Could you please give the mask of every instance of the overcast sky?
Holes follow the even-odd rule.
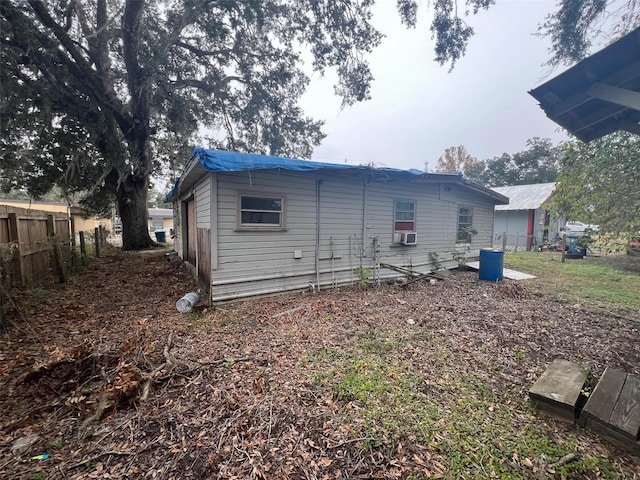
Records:
[[[550,138],[556,143],[566,138],[557,125],[547,118],[528,91],[564,70],[551,71],[544,63],[549,59],[549,40],[533,36],[546,14],[554,9],[554,1],[540,0],[500,0],[487,11],[483,11],[468,20],[475,30],[466,54],[450,74],[448,66],[441,67],[434,61],[433,44],[429,30],[431,14],[426,0],[420,2],[419,23],[416,29],[408,30],[402,26],[395,10],[395,1],[382,0],[377,6],[373,24],[387,36],[369,58],[375,80],[371,89],[372,100],[340,111],[340,99],[333,94],[334,75],[329,73],[322,78],[316,73],[301,105],[309,116],[326,121],[324,131],[328,137],[314,150],[313,160],[337,163],[364,164],[372,162],[380,166],[425,169],[425,161],[433,171],[438,157],[450,146],[464,145],[469,153],[479,159],[486,159],[506,153],[514,153],[525,149],[527,139],[537,136]]]

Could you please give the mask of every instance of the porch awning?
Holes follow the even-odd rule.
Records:
[[[586,58],[568,70],[529,92],[538,101],[548,117],[584,142],[588,142],[618,130],[624,130],[640,135],[640,27],[598,52]]]

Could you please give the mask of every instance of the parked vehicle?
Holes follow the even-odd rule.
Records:
[[[599,225],[587,224],[577,221],[570,221],[565,223],[565,227],[560,230],[569,233],[578,233],[590,231],[593,232],[599,232]]]

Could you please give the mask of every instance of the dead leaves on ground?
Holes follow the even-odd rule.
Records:
[[[186,270],[160,256],[145,257],[113,252],[87,272],[52,290],[39,311],[28,318],[29,328],[19,326],[0,338],[0,386],[7,395],[2,401],[0,473],[7,478],[28,478],[41,471],[49,478],[256,478],[448,478],[448,464],[443,451],[411,434],[370,437],[365,431],[361,404],[340,400],[312,379],[313,371],[303,360],[320,352],[339,356],[342,347],[360,340],[365,348],[378,340],[371,332],[395,332],[393,339],[383,339],[381,349],[401,340],[403,348],[394,349],[392,361],[404,362],[425,379],[420,387],[433,399],[445,402],[451,394],[444,365],[430,362],[452,354],[496,393],[507,408],[519,410],[527,386],[546,362],[558,355],[590,365],[597,374],[605,364],[640,374],[637,324],[540,298],[523,284],[508,282],[497,284],[479,283],[472,273],[449,274],[435,285],[418,282],[403,290],[386,286],[363,292],[357,288],[289,295],[222,306],[215,311],[183,317],[175,311],[175,300],[195,288]],[[537,458],[509,459],[524,472],[536,474]],[[35,439],[29,447],[11,451],[11,446],[23,436]],[[603,456],[611,453],[594,440],[589,445]],[[44,451],[51,455],[47,460],[30,460]],[[443,425],[434,425],[435,442]],[[616,321],[617,336],[607,335]],[[567,434],[552,426],[555,437]],[[523,423],[531,414],[521,412]],[[355,419],[344,419],[345,411]]]

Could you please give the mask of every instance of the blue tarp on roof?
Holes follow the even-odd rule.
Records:
[[[198,147],[193,152],[191,158],[197,157],[204,169],[209,171],[226,172],[233,172],[270,169],[282,169],[296,171],[331,170],[371,170],[372,167],[341,164],[335,164],[303,160],[265,155],[208,149]],[[414,175],[422,175],[423,172],[415,169],[405,170],[386,168],[376,168],[373,170],[384,172],[408,173]]]
[[[463,178],[462,173],[450,173],[426,174],[422,171],[415,169],[404,170],[391,168],[382,168],[367,166],[358,166],[343,164],[336,164],[265,155],[219,150],[196,147],[191,155],[185,171],[181,177],[177,180],[172,189],[163,201],[168,202],[178,193],[180,184],[186,172],[190,171],[190,165],[198,161],[205,170],[213,172],[237,172],[261,170],[278,169],[297,171],[340,170],[347,170],[399,176],[416,176],[433,175],[455,177],[459,180]]]

